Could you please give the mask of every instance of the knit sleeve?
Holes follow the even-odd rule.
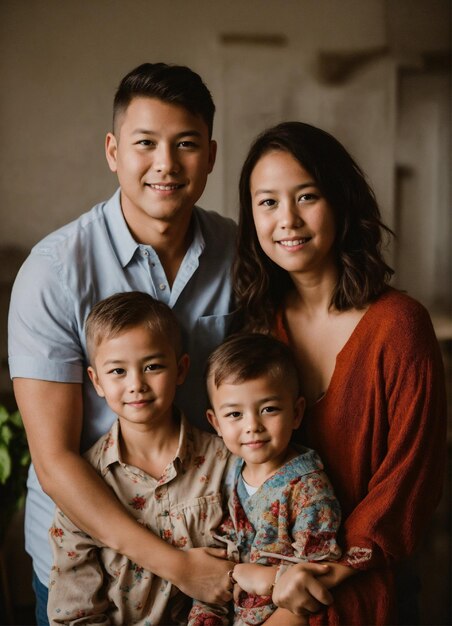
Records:
[[[379,405],[383,414],[374,417],[387,421],[387,445],[381,462],[369,481],[367,494],[347,518],[344,524],[343,562],[358,569],[367,569],[396,561],[410,554],[423,533],[440,498],[446,458],[446,407],[444,375],[440,351],[429,316],[423,307],[418,305],[389,334],[390,339],[382,347],[375,384],[375,394],[383,397]]]

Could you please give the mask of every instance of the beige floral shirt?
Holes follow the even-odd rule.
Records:
[[[211,532],[221,523],[223,498],[221,487],[230,463],[230,456],[221,439],[192,427],[182,416],[178,451],[158,481],[138,468],[122,463],[118,442],[119,422],[86,453],[86,457],[136,519],[166,541],[181,549],[212,545]],[[75,526],[58,508],[49,532],[54,559],[50,580],[48,612],[50,624],[110,624],[117,625],[136,624],[144,626],[179,623],[192,604],[177,588],[90,537]]]

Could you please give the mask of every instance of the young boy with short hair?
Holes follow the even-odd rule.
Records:
[[[184,549],[211,545],[211,531],[219,525],[223,515],[221,485],[231,456],[221,440],[190,425],[173,403],[177,386],[183,383],[189,366],[189,357],[183,350],[178,321],[168,306],[141,292],[118,293],[101,301],[93,308],[86,321],[86,339],[90,364],[88,372],[97,394],[105,399],[118,418],[109,432],[101,437],[85,455],[131,516],[175,547]],[[192,601],[169,582],[158,577],[80,530],[61,510],[57,509],[50,535],[54,558],[49,589],[49,619],[51,624],[169,624],[184,623]]]
[[[33,462],[29,476],[25,527],[26,547],[32,558],[39,624],[46,624],[47,583],[51,565],[51,552],[46,538],[56,502],[86,532],[197,597],[217,601],[231,598],[223,582],[229,565],[202,550],[177,551],[134,522],[80,454],[108,431],[116,417],[107,404],[98,398],[86,374],[87,355],[83,327],[88,313],[97,302],[117,292],[140,290],[171,306],[182,327],[184,345],[192,360],[186,383],[178,392],[178,404],[193,424],[203,427],[207,405],[203,373],[205,359],[227,334],[234,309],[230,273],[236,230],[234,221],[196,206],[215,162],[216,144],[211,135],[215,107],[210,93],[200,76],[189,68],[161,63],[145,63],[133,69],[122,79],[115,96],[113,127],[106,137],[106,156],[110,169],[115,172],[121,186],[111,198],[45,238],[35,246],[19,272],[13,289],[9,317],[9,364],[18,406],[25,424]],[[97,512],[100,508],[112,523],[106,524]],[[191,577],[180,576],[188,568]]]
[[[216,533],[215,537],[227,544],[229,557],[237,562],[230,574],[230,578],[237,588],[235,592],[235,625],[268,623],[277,625],[308,624],[307,617],[297,616],[272,604],[272,589],[277,578],[294,563],[304,562],[319,575],[328,571],[328,566],[318,565],[324,561],[339,559],[341,553],[335,538],[340,522],[340,508],[316,451],[291,444],[291,435],[301,424],[305,402],[300,396],[297,369],[293,354],[286,345],[269,336],[258,334],[245,334],[230,337],[211,354],[207,366],[207,383],[211,406],[208,412],[208,419],[230,451],[239,457],[235,464],[232,491],[229,498],[229,511]],[[229,624],[221,610],[195,602],[190,615],[189,626]]]

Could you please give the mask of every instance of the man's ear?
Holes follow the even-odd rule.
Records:
[[[106,157],[109,167],[112,172],[117,172],[117,139],[113,133],[109,132],[106,137],[105,144],[105,151]]]
[[[305,410],[306,404],[305,397],[301,396],[296,399],[294,409],[294,424],[293,429],[296,430],[300,425],[302,421]]]
[[[101,397],[105,397],[102,387],[99,382],[99,380],[97,374],[95,370],[91,365],[87,369],[88,374],[98,395]]]
[[[178,362],[178,366],[177,385],[181,385],[184,382],[189,369],[190,363],[190,359],[189,355],[185,352],[180,358]]]
[[[212,171],[216,160],[217,148],[217,142],[214,140],[210,140],[209,150],[208,171],[209,175]]]
[[[219,423],[214,411],[211,409],[206,410],[206,415],[208,420],[211,425],[215,430],[220,437],[221,437],[221,432],[219,427]]]

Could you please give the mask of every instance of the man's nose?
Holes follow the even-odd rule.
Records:
[[[177,173],[179,171],[179,167],[176,149],[172,146],[161,142],[154,151],[154,157],[153,166],[154,170],[164,175]]]

